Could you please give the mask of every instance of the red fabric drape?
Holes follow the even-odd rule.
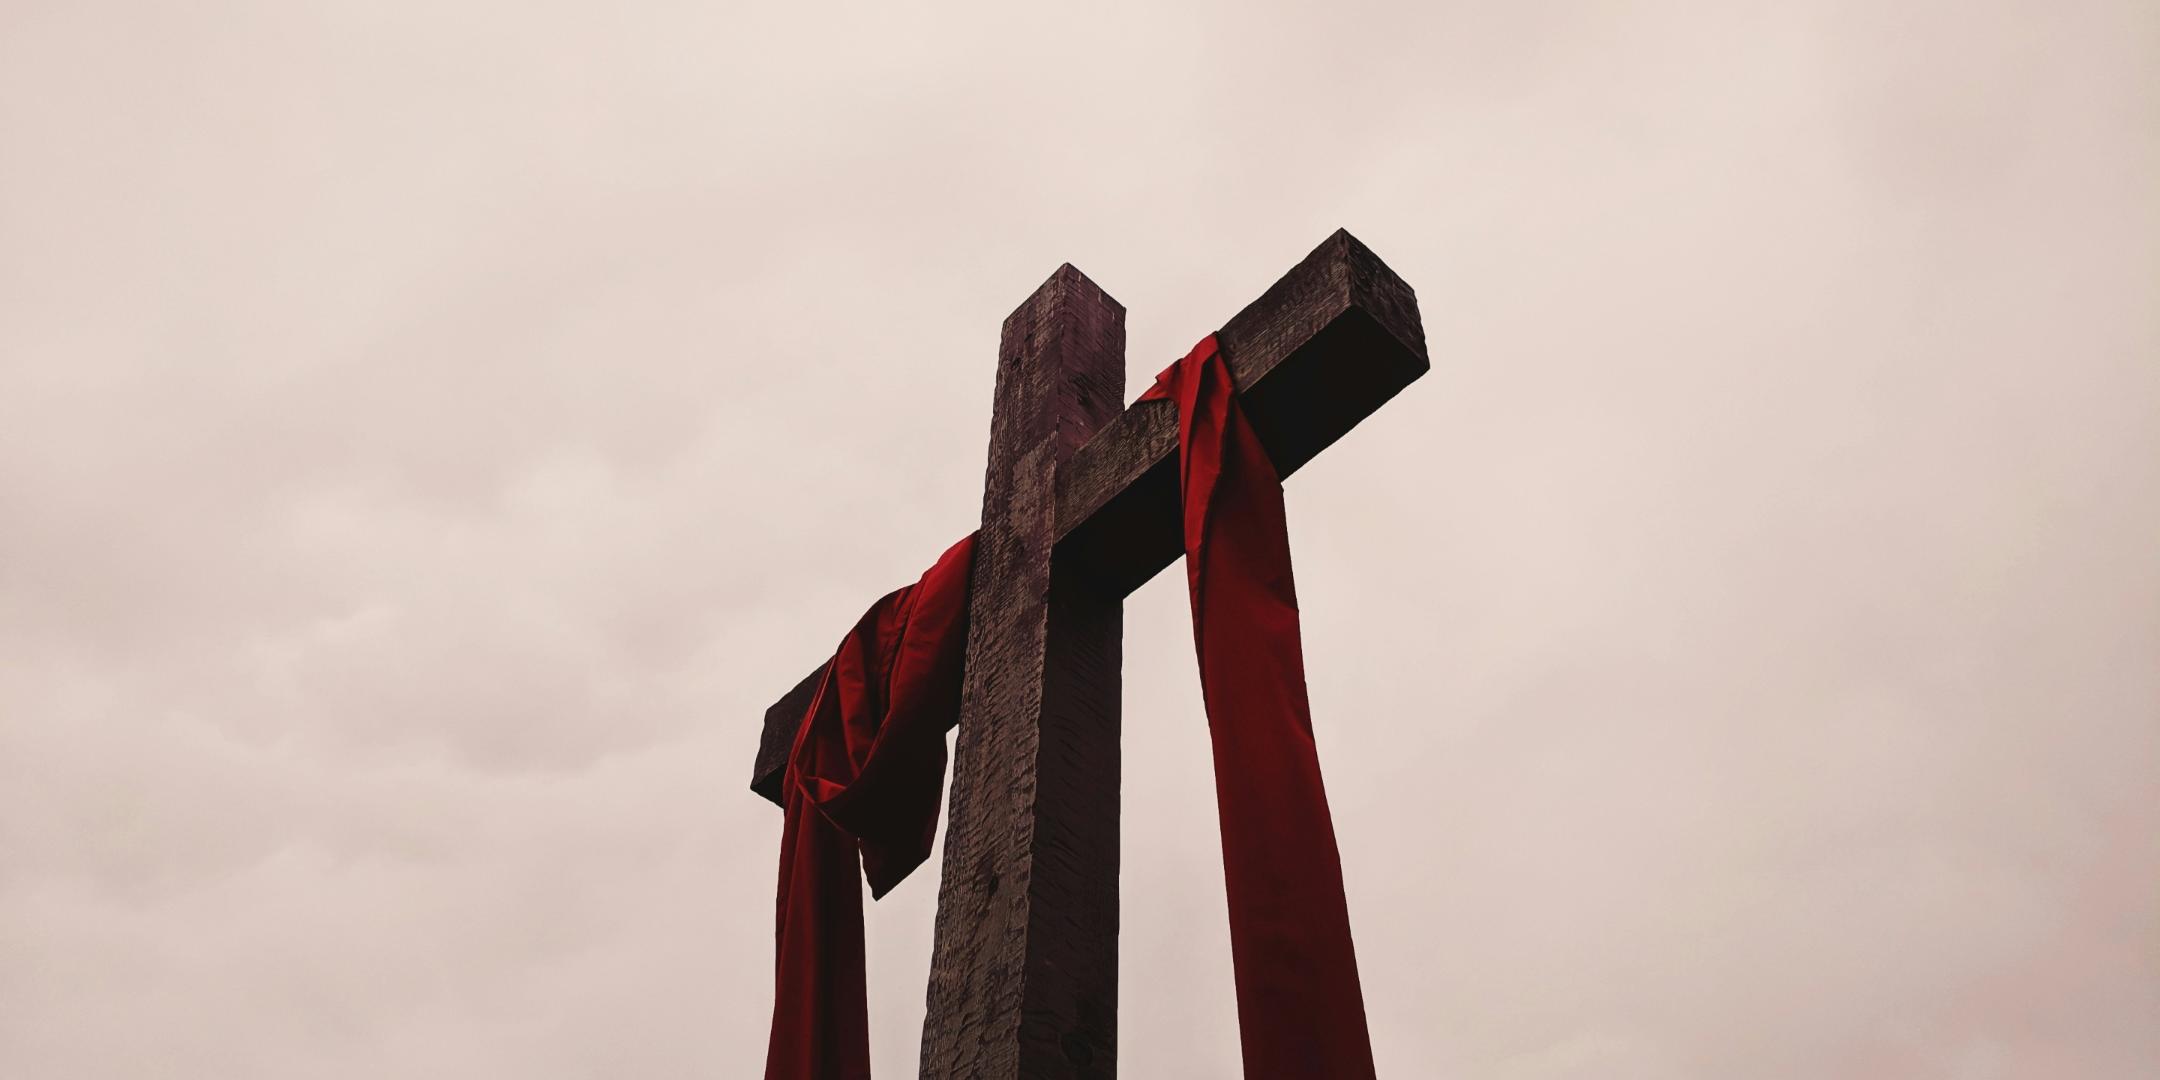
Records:
[[[1279,476],[1240,409],[1226,363],[1212,334],[1162,375],[1142,400],[1170,399],[1178,406],[1183,533],[1195,642],[1212,739],[1244,1070],[1248,1078],[1356,1080],[1375,1076],[1339,861],[1313,737]],[[881,896],[929,855],[946,758],[942,733],[958,710],[973,535],[948,550],[921,580],[876,602],[840,644],[797,735],[788,766],[777,925],[776,995],[766,1080],[867,1080],[869,1065],[858,854],[874,896]]]
[[[875,602],[843,640],[829,664],[793,744],[783,787],[784,824],[776,918],[776,990],[766,1069],[767,1080],[867,1080],[870,1074],[859,861],[874,896],[882,896],[927,858],[932,845],[946,760],[943,734],[958,712],[967,623],[968,582],[975,538],[972,534],[949,549],[918,581]]]
[[[1228,367],[1212,334],[1165,372],[1142,400],[1170,398],[1178,405],[1183,534],[1195,643],[1212,740],[1244,1072],[1247,1078],[1367,1078],[1374,1071],[1335,838],[1318,762],[1304,677],[1299,623],[1279,476],[1239,406]]]

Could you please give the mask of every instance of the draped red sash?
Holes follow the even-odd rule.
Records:
[[[1211,729],[1244,1069],[1247,1078],[1370,1079],[1374,1072],[1338,856],[1312,730],[1279,476],[1239,407],[1229,370],[1212,334],[1159,377],[1142,400],[1169,399],[1180,409],[1179,464],[1188,583],[1204,700]],[[766,1080],[856,1080],[869,1076],[858,851],[874,896],[881,896],[928,856],[946,757],[942,732],[958,707],[966,631],[967,579],[974,537],[947,551],[919,582],[877,601],[841,644],[799,730],[788,767],[778,909],[776,996]]]
[[[1180,410],[1180,477],[1187,576],[1204,702],[1210,725],[1244,1071],[1247,1078],[1370,1078],[1374,1072],[1338,854],[1312,730],[1280,479],[1237,401],[1228,366],[1212,334],[1166,371],[1140,400],[1173,399]]]
[[[947,755],[943,734],[958,711],[967,626],[968,583],[975,538],[973,533],[948,549],[920,580],[875,602],[843,640],[829,664],[792,746],[783,789],[784,824],[777,905],[775,1003],[766,1064],[766,1080],[866,1080],[870,1075],[861,890],[856,869],[858,857],[874,897],[881,897],[927,858],[932,846]]]

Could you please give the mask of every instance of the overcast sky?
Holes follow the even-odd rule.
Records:
[[[1289,483],[1310,683],[1382,1073],[1470,1080],[2140,1080],[2160,1074],[2160,101],[2160,7],[2123,2],[1247,5],[836,5],[355,0],[194,4],[0,0],[0,1075],[10,1080],[753,1077],[767,1031],[778,813],[745,789],[760,715],[881,592],[912,579],[977,519],[999,320],[1068,259],[1129,307],[1131,394],[1341,225],[1419,290],[1433,370]],[[1236,1077],[1237,1043],[1209,765],[1180,574],[1146,586],[1127,605],[1121,1054],[1128,1077]],[[882,1077],[915,1074],[936,863],[871,912],[873,1033]]]

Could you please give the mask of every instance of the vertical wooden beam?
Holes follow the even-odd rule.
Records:
[[[973,569],[966,679],[955,754],[921,1065],[924,1077],[1108,1079],[1115,1069],[1121,600],[1054,571],[1058,468],[1123,406],[1124,308],[1067,264],[1008,317],[1003,326],[980,532]]]

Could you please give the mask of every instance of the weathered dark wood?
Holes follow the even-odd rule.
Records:
[[[1222,325],[1219,335],[1241,393],[1241,402],[1282,476],[1288,476],[1429,368],[1415,292],[1362,243],[1339,229],[1253,302]],[[1145,582],[1180,555],[1175,459],[1175,409],[1166,402],[1137,403],[1101,427],[1058,472],[1056,483],[1056,557],[1065,575],[1089,579],[1099,591],[1121,597]],[[789,710],[796,690],[767,712],[752,788],[778,803],[781,766],[807,698]],[[1069,442],[1079,428],[1060,433]]]
[[[924,1077],[1107,1078],[1115,1076],[1122,598],[1180,554],[1175,408],[1167,402],[1138,403],[1122,412],[1124,309],[1069,265],[1061,268],[1005,321],[971,599],[967,667],[952,783],[921,1067]],[[1281,474],[1288,476],[1428,369],[1422,328],[1413,291],[1349,233],[1338,231],[1218,331],[1246,412]],[[752,788],[778,803],[786,753],[823,668],[819,668],[767,711]]]
[[[1057,474],[1075,451],[1119,410],[1124,383],[1124,310],[1070,265],[1061,268],[1007,319],[1003,328],[981,523],[972,575],[967,663],[953,770],[922,1058],[924,1077],[1106,1077],[1114,1075],[1118,896],[1119,684],[1122,628],[1120,599],[1053,581]]]
[[[752,779],[752,790],[777,804],[781,804],[783,793],[781,786],[787,759],[797,730],[800,726],[827,665],[822,663],[767,710]]]
[[[1245,411],[1282,478],[1286,478],[1429,369],[1415,292],[1347,231],[1337,231],[1217,332]],[[1059,556],[1117,596],[1127,595],[1183,553],[1176,476],[1177,416],[1172,402],[1137,402],[1099,432],[1059,475],[1058,510]]]

